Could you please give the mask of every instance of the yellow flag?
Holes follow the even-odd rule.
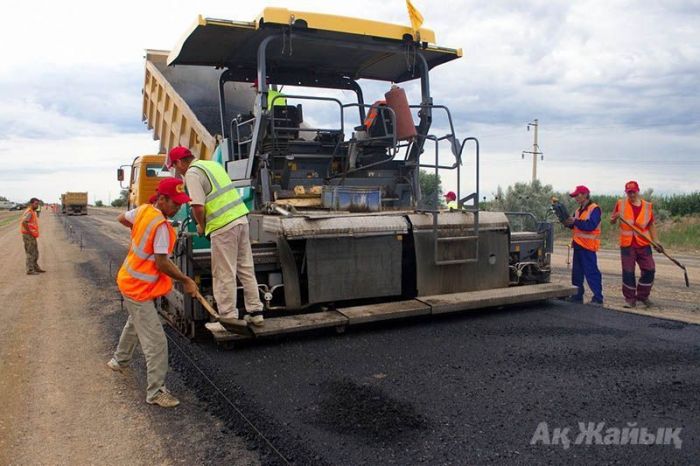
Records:
[[[422,24],[424,19],[422,15],[415,7],[410,0],[406,0],[406,3],[410,20],[414,31],[417,32],[420,28]]]

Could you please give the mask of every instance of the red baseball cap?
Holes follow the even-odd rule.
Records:
[[[184,191],[184,184],[182,180],[173,177],[169,177],[161,180],[154,195],[149,199],[149,203],[153,203],[158,199],[158,195],[164,195],[169,197],[177,204],[181,205],[191,201],[191,199]]]
[[[575,190],[569,194],[571,198],[572,197],[575,197],[580,194],[590,194],[590,191],[586,186],[582,185],[578,185],[580,186],[576,186]]]
[[[166,160],[166,166],[168,169],[172,168],[173,163],[184,158],[188,157],[192,157],[193,155],[189,149],[183,146],[176,146],[170,150],[168,156]]]
[[[444,196],[445,198],[453,200],[456,200],[456,194],[452,191],[448,191]]]
[[[625,192],[639,192],[640,190],[638,183],[635,181],[628,181],[625,185]]]

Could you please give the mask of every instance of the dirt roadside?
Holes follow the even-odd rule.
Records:
[[[623,308],[624,301],[621,290],[622,282],[620,256],[619,250],[607,249],[601,249],[598,254],[598,264],[603,276],[603,291],[605,302],[605,307],[612,310],[652,316],[700,325],[700,257],[690,254],[680,254],[676,257],[687,267],[690,280],[690,287],[686,288],[683,276],[683,271],[660,254],[654,253],[654,257],[656,265],[656,273],[654,285],[650,298],[655,305],[647,310],[642,306],[632,309]],[[567,264],[567,245],[557,243],[555,247],[552,263],[553,270],[552,281],[560,283],[570,283],[571,273],[571,266]],[[591,299],[591,293],[586,283],[585,303]],[[573,260],[573,250],[571,250],[569,260]],[[637,279],[640,272],[637,268]]]
[[[113,373],[105,364],[115,343],[106,338],[100,323],[102,318],[90,304],[102,291],[82,277],[78,270],[91,252],[82,250],[66,241],[63,229],[56,217],[47,213],[41,216],[40,265],[49,272],[36,276],[26,276],[24,269],[24,253],[16,225],[0,227],[0,249],[5,260],[0,273],[0,299],[6,304],[1,312],[4,324],[0,328],[0,464],[174,464],[207,462],[207,455],[212,446],[202,442],[208,428],[221,429],[205,412],[200,417],[196,401],[183,392],[184,406],[168,412],[145,404],[142,368],[138,366],[124,375]],[[236,460],[227,463],[256,464],[255,456],[243,448],[237,438],[229,438],[228,446]]]

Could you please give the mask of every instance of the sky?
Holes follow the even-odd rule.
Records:
[[[531,180],[532,156],[521,157],[522,150],[532,150],[533,133],[526,130],[527,124],[537,117],[543,160],[538,161],[538,179],[562,192],[584,183],[595,193],[621,193],[625,182],[631,178],[661,194],[700,191],[700,0],[527,1],[413,0],[425,19],[423,26],[435,30],[439,46],[464,49],[464,57],[433,69],[430,78],[435,103],[450,106],[458,137],[477,136],[481,149],[480,192],[488,197],[499,187]],[[409,24],[404,0],[356,0],[198,1],[99,2],[78,0],[66,2],[24,0],[2,4],[3,22],[0,35],[3,58],[0,70],[0,195],[21,202],[35,196],[52,203],[65,191],[88,191],[90,202],[113,200],[120,191],[115,169],[141,154],[157,153],[159,146],[141,120],[141,91],[143,84],[145,48],[170,50],[201,13],[205,17],[251,21],[266,5]],[[461,192],[473,192],[473,154],[467,154]],[[443,180],[444,190],[455,189],[455,177],[445,172]],[[416,86],[406,84],[411,100],[416,100]],[[370,83],[367,88],[379,95],[384,89]],[[443,124],[436,118],[436,132]]]

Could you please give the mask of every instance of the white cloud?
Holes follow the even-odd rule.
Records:
[[[530,134],[524,131],[525,123],[536,117],[542,122],[541,141],[546,155],[540,171],[543,180],[561,190],[584,181],[597,191],[613,192],[623,179],[636,177],[662,191],[687,191],[700,189],[700,184],[688,172],[697,171],[700,148],[700,8],[695,1],[584,0],[575,2],[538,0],[523,2],[460,0],[413,0],[426,19],[424,26],[435,29],[439,45],[464,49],[464,58],[434,69],[431,79],[434,101],[450,106],[459,136],[476,135],[483,142],[483,192],[530,178],[529,162],[520,159],[520,151],[531,145]],[[140,123],[143,52],[146,48],[170,49],[198,15],[251,21],[266,5],[280,5],[279,1],[252,2],[213,0],[195,3],[182,1],[62,2],[42,1],[11,2],[3,6],[3,16],[10,19],[0,31],[0,41],[4,44],[0,83],[0,159],[5,163],[10,157],[14,180],[0,174],[0,190],[9,190],[26,197],[40,189],[47,198],[69,189],[87,189],[105,200],[110,189],[115,196],[114,168],[141,153],[158,149]],[[318,0],[289,0],[282,3],[290,9],[324,12],[407,24],[404,0],[337,2]],[[365,98],[372,102],[387,86],[370,84]],[[416,84],[406,84],[413,102],[418,100]],[[315,121],[314,115],[304,112],[308,120]],[[40,171],[57,169],[54,175]]]
[[[4,169],[0,172],[0,195],[18,202],[24,202],[31,197],[37,197],[48,202],[57,202],[60,198],[60,194],[67,191],[88,191],[90,201],[114,199],[118,196],[120,189],[116,176],[116,170],[122,164],[130,164],[135,156],[158,153],[158,142],[152,140],[151,136],[145,132],[138,134],[110,134],[73,137],[60,140],[16,138],[0,140],[0,160]]]

